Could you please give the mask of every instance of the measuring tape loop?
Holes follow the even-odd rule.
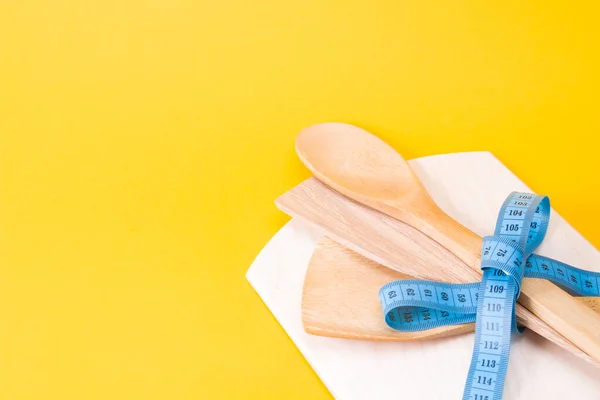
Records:
[[[516,326],[515,303],[520,293],[522,278],[533,278],[548,279],[573,295],[586,296],[600,296],[600,273],[583,270],[555,260],[531,253],[542,243],[548,227],[550,212],[550,203],[548,197],[527,193],[513,192],[507,198],[500,209],[494,235],[483,237],[481,257],[482,281],[468,284],[453,284],[416,280],[403,280],[388,283],[380,289],[379,296],[387,326],[400,331],[413,331],[430,329],[442,326],[476,322],[473,353],[462,400],[501,400],[510,351],[511,333],[522,331]]]
[[[394,329],[401,331],[414,331],[431,329],[439,326],[452,325],[475,322],[476,306],[472,306],[472,299],[477,299],[480,283],[462,284],[451,284],[418,280],[405,280],[391,282],[382,287],[379,294],[387,324]],[[600,273],[580,269],[556,260],[533,253],[527,260],[524,274],[525,278],[547,279],[574,296],[600,297]],[[406,283],[417,286],[419,290],[407,291],[412,287],[401,286]],[[470,293],[470,297],[466,296],[464,289]],[[417,292],[421,297],[415,299]],[[460,304],[456,308],[453,304]],[[459,298],[458,294],[465,295]]]
[[[479,284],[452,284],[415,280],[405,280],[388,283],[380,289],[380,299],[382,303],[386,322],[392,328],[402,331],[414,331],[431,329],[440,326],[461,324],[474,322],[477,309],[477,297],[479,289]]]

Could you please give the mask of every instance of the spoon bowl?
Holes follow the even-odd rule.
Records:
[[[300,132],[296,140],[296,151],[303,163],[322,181],[342,192],[352,192],[356,194],[386,200],[394,200],[410,194],[414,189],[417,180],[412,170],[400,154],[385,142],[358,127],[342,123],[324,123],[309,127]]]

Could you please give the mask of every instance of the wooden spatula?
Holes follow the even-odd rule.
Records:
[[[302,307],[302,319],[305,330],[309,333],[316,335],[356,339],[405,341],[429,339],[454,335],[475,330],[473,324],[446,326],[424,331],[402,332],[392,330],[385,324],[377,294],[380,288],[388,282],[403,279],[413,279],[412,277],[381,265],[353,251],[324,236],[317,244],[308,266],[303,288]]]
[[[413,332],[400,332],[392,330],[385,324],[377,294],[380,288],[386,283],[397,280],[414,279],[410,276],[383,266],[347,248],[327,237],[323,237],[317,244],[309,263],[303,288],[302,307],[302,319],[305,330],[312,334],[323,336],[372,340],[408,341],[429,339],[455,335],[474,330],[474,324],[446,326],[430,330]],[[596,297],[576,297],[578,301],[593,309],[596,313],[600,313],[600,299]],[[518,318],[519,323],[524,323],[522,319]]]
[[[373,135],[355,126],[338,123],[327,123],[307,128],[299,134],[296,144],[298,155],[316,177],[336,190],[357,201],[380,211],[420,231],[453,253],[473,271],[479,272],[479,260],[481,238],[445,214],[431,198],[406,161],[391,147]],[[528,279],[523,282],[519,302],[554,329],[594,359],[600,362],[600,316],[549,281]],[[459,276],[466,269],[461,266],[461,271],[452,271]]]
[[[480,273],[468,267],[452,253],[419,231],[391,217],[357,203],[313,178],[309,179],[279,197],[275,202],[279,209],[291,216],[302,218],[326,231],[328,236],[352,250],[387,267],[419,279],[428,279],[456,283],[473,282],[480,279]],[[589,358],[586,354],[545,323],[518,303],[516,309],[517,316],[521,318],[525,326],[583,358]]]

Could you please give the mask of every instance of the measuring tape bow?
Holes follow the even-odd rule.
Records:
[[[501,400],[510,352],[511,333],[523,331],[516,326],[515,303],[519,296],[522,279],[526,277],[548,279],[571,294],[581,296],[600,296],[600,273],[583,270],[558,261],[531,253],[540,245],[546,233],[549,221],[550,203],[548,197],[533,194],[513,192],[506,199],[499,213],[494,235],[483,237],[481,259],[482,281],[469,284],[453,284],[416,280],[403,280],[388,283],[380,289],[379,295],[387,326],[400,331],[414,331],[430,329],[441,326],[476,322],[475,344],[462,400]]]

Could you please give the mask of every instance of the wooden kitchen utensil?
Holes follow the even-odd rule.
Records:
[[[323,237],[317,244],[308,266],[303,288],[302,303],[302,322],[306,331],[314,335],[356,339],[405,341],[429,339],[455,335],[474,330],[474,324],[444,326],[424,331],[404,332],[392,330],[386,325],[377,293],[382,286],[389,282],[404,279],[414,279],[410,276],[383,266],[347,248],[327,237]]]
[[[473,270],[479,273],[479,257],[482,239],[445,214],[434,202],[403,158],[389,145],[367,132],[351,125],[336,123],[328,123],[313,126],[301,132],[296,143],[297,152],[305,164],[319,179],[346,196],[380,211],[420,231],[453,253]],[[519,302],[596,361],[600,361],[600,316],[549,281],[528,279],[523,282]],[[380,256],[395,250],[382,248]],[[452,271],[457,275],[463,274],[466,269],[460,266],[460,271]],[[365,232],[355,232],[362,236]],[[451,264],[446,267],[452,269]]]
[[[389,216],[354,201],[327,186],[315,178],[310,178],[276,199],[275,203],[279,209],[293,217],[299,217],[324,230],[328,236],[352,250],[382,265],[416,278],[454,283],[474,282],[481,279],[480,272],[470,268],[449,251],[419,231]],[[516,313],[526,327],[543,336],[582,358],[592,360],[588,355],[517,302]],[[528,278],[524,283],[533,280]]]
[[[302,319],[304,328],[307,332],[315,335],[355,339],[403,341],[429,339],[456,335],[474,330],[474,324],[451,325],[423,331],[403,332],[392,330],[385,324],[379,300],[376,294],[383,285],[394,280],[414,279],[413,277],[383,266],[347,248],[327,237],[323,237],[317,244],[308,266],[303,288],[302,305]],[[575,297],[578,301],[593,309],[596,313],[600,313],[600,297]],[[518,318],[519,323],[523,323],[522,319]]]

